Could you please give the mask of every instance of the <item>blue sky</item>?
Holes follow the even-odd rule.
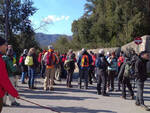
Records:
[[[34,28],[35,29],[44,24],[46,24],[46,26],[41,28],[41,29],[36,30],[36,32],[40,32],[48,34],[61,34],[72,35],[71,29],[71,25],[73,21],[78,19],[83,15],[84,11],[84,6],[86,2],[86,0],[33,0],[34,4],[34,6],[39,10],[31,17],[30,18],[32,22],[32,24]]]

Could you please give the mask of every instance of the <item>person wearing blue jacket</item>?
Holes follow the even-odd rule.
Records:
[[[88,87],[88,75],[90,66],[92,63],[92,58],[89,54],[86,49],[82,49],[82,51],[79,57],[78,56],[77,64],[79,68],[80,72],[79,77],[79,82],[78,80],[79,84],[79,88],[81,89],[82,83],[82,79],[84,79],[84,89],[87,89]]]

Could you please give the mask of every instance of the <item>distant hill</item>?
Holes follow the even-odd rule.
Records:
[[[46,47],[50,44],[56,42],[56,40],[58,40],[60,36],[65,36],[67,35],[55,34],[48,34],[40,33],[36,33],[35,38],[38,43],[39,43],[42,48]],[[72,36],[68,36],[69,39],[72,39]]]

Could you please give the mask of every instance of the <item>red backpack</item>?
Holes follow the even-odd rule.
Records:
[[[19,64],[23,63],[23,59],[24,59],[22,55],[19,60]]]
[[[52,52],[48,52],[47,56],[46,63],[48,66],[52,66],[56,64],[56,57],[54,53]]]

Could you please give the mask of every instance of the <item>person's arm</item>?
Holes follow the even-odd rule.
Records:
[[[7,72],[5,63],[1,61],[0,64],[1,64],[0,67],[0,71],[1,69],[0,74],[0,86],[7,92],[14,97],[18,98],[19,97],[18,93],[11,83],[8,77],[8,73]]]
[[[135,75],[138,79],[140,76],[140,61],[138,59],[135,64]]]

